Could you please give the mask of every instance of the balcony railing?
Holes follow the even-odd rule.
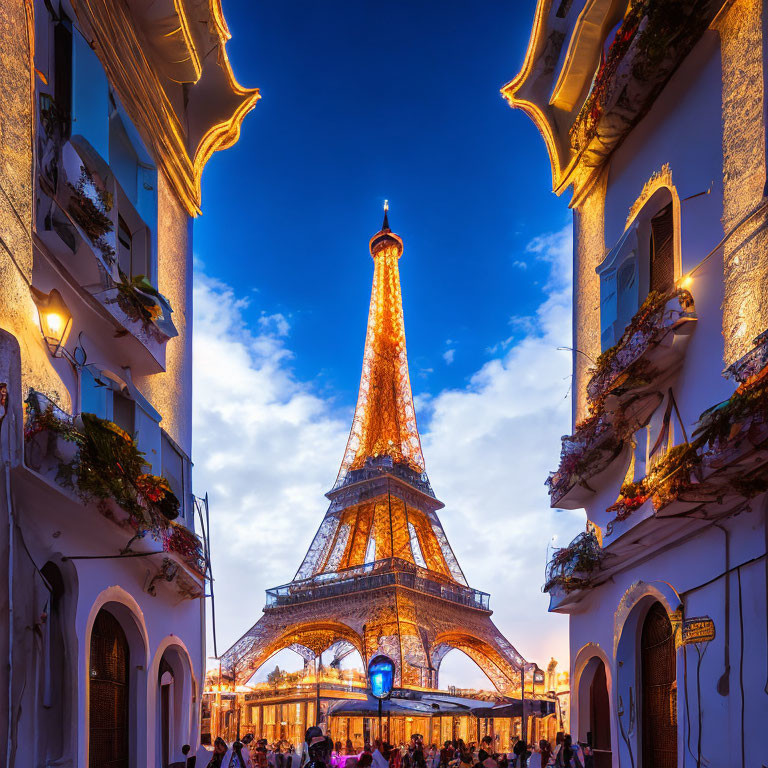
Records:
[[[489,611],[489,594],[453,583],[440,580],[430,575],[430,572],[398,558],[390,558],[353,568],[283,585],[267,590],[266,609],[371,590],[391,586],[401,586],[472,608]]]
[[[627,453],[623,450],[633,433],[646,425],[663,398],[659,383],[667,381],[683,359],[691,333],[697,324],[693,299],[688,291],[680,289],[665,294],[651,293],[631,320],[618,343],[599,356],[587,386],[587,400],[590,415],[576,426],[574,434],[563,438],[559,468],[546,480],[549,489],[551,506],[573,509],[583,506],[607,478],[612,478],[614,466]]]

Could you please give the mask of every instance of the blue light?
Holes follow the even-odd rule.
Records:
[[[387,698],[392,691],[394,679],[394,662],[389,658],[382,656],[378,656],[373,659],[369,665],[369,677],[372,695],[377,698],[382,699]]]

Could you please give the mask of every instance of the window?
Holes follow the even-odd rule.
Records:
[[[669,203],[656,215],[651,220],[649,290],[664,293],[672,290],[674,286],[674,229],[672,204]]]
[[[91,369],[87,367],[83,367],[80,371],[80,413],[91,413],[103,418],[107,418],[107,395],[112,393],[110,388],[103,383]]]
[[[82,136],[106,164],[108,156],[109,104],[109,87],[104,69],[97,55],[80,32],[74,29],[72,41],[72,60],[71,64],[72,90],[71,104],[72,122],[72,135]]]
[[[601,350],[604,351],[616,344],[648,293],[654,291],[666,293],[674,289],[675,271],[675,224],[670,190],[665,187],[656,192],[635,217],[633,221],[596,270],[600,280],[600,302]]]
[[[143,142],[125,113],[116,96],[112,96],[108,126],[109,138],[109,164],[116,181],[116,201],[118,213],[117,242],[119,267],[128,276],[132,278],[142,275],[152,281],[155,271],[152,265],[152,254],[156,247],[155,243],[157,215],[157,171],[144,147]]]
[[[637,227],[633,224],[624,234],[617,244],[608,254],[603,262],[596,270],[600,278],[600,300],[601,350],[604,351],[616,344],[628,322],[638,309],[639,294],[637,256]]]
[[[135,404],[134,400],[119,391],[114,390],[112,394],[113,398],[113,414],[112,421],[133,437],[135,433]]]
[[[118,263],[121,270],[130,277],[132,276],[132,235],[122,215],[118,215],[118,231],[117,235],[118,243]]]
[[[54,25],[54,99],[63,124],[62,132],[65,139],[70,135],[71,125],[72,97],[72,76],[73,42],[71,21],[63,13],[61,19]]]
[[[186,507],[184,489],[184,459],[165,432],[162,433],[161,452],[162,476],[167,480],[171,489],[181,503],[182,514]]]

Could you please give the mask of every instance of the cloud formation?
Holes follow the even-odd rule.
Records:
[[[496,624],[525,657],[545,666],[552,654],[567,668],[567,619],[547,613],[548,598],[540,592],[548,543],[556,531],[561,545],[583,528],[583,514],[549,510],[544,477],[556,464],[560,436],[570,428],[569,355],[556,349],[571,343],[571,241],[569,227],[530,242],[527,257],[549,263],[549,276],[536,315],[526,319],[524,336],[497,347],[503,352],[476,372],[465,388],[417,396],[424,451],[433,488],[446,506],[440,517],[471,586],[491,592]],[[248,328],[242,316],[247,303],[232,288],[199,272],[195,284],[195,368],[194,431],[195,490],[210,493],[219,653],[240,636],[260,616],[265,589],[291,580],[327,507],[324,494],[333,483],[348,433],[353,411],[317,394],[310,383],[299,381],[291,370],[290,319],[264,313],[255,328]],[[489,686],[473,663],[452,652],[444,663],[443,684],[457,673],[457,684]]]

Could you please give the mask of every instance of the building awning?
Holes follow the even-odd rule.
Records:
[[[496,717],[501,718],[520,717],[522,712],[522,701],[506,698],[503,702],[495,704],[489,701],[442,695],[425,694],[417,698],[403,698],[395,697],[382,701],[382,714],[423,717],[446,715],[469,715],[477,717]],[[329,705],[328,716],[377,716],[379,703],[377,699],[369,695],[366,700],[340,700]],[[548,700],[526,700],[526,710],[528,714],[542,717],[555,713],[555,702]]]

